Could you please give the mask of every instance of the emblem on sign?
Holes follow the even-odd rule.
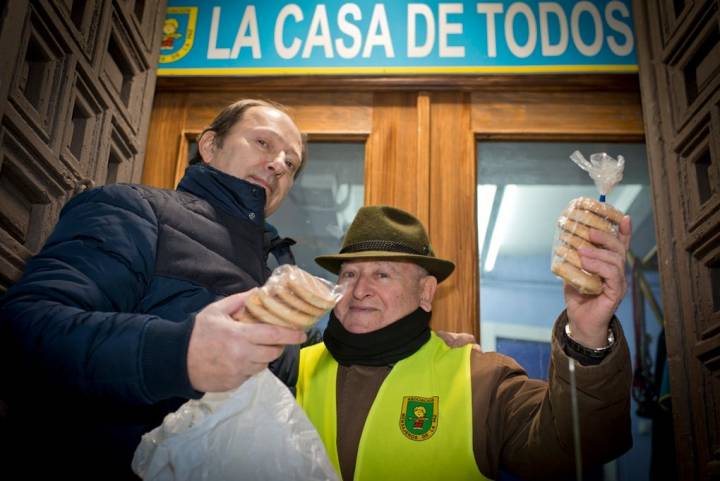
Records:
[[[193,45],[195,36],[198,7],[168,7],[163,27],[163,34],[160,53],[159,63],[172,63],[182,58],[189,52]]]
[[[439,397],[436,396],[428,398],[416,396],[404,396],[400,418],[400,428],[403,434],[408,438],[415,441],[423,441],[428,439],[434,435],[437,429],[439,412]]]

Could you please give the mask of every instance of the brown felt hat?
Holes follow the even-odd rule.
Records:
[[[369,206],[360,208],[346,234],[339,254],[315,257],[316,264],[337,275],[344,261],[376,258],[386,260],[409,261],[421,266],[441,282],[453,272],[455,266],[453,262],[436,257],[431,247],[427,233],[421,222],[414,216],[402,210],[388,206]]]

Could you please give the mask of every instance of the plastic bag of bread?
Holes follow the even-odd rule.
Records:
[[[589,229],[593,228],[617,235],[619,224],[623,217],[623,213],[608,204],[585,197],[579,197],[571,201],[558,220],[557,238],[554,244],[553,259],[551,268],[552,272],[570,284],[583,294],[592,295],[599,295],[602,291],[602,279],[597,275],[583,270],[577,249],[584,247],[595,247],[590,239]]]
[[[585,197],[581,197],[571,200],[558,220],[552,258],[551,271],[584,295],[599,295],[602,291],[602,278],[583,269],[577,249],[584,247],[595,247],[590,239],[590,229],[594,228],[614,235],[618,235],[618,227],[624,215],[611,205],[604,202],[605,197],[622,178],[624,162],[622,155],[615,159],[604,153],[592,155],[590,163],[577,151],[570,156],[574,162],[589,173],[600,193],[600,201]]]
[[[190,400],[165,418],[161,426],[145,434],[136,450],[132,464],[133,471],[145,480],[166,481],[294,480],[299,481],[336,481],[338,476],[329,461],[323,444],[317,432],[288,389],[266,368],[234,390],[222,393],[208,393],[198,400]],[[245,301],[245,306],[232,317],[243,322],[262,322],[301,329],[310,327],[341,298],[343,288],[316,277],[294,266],[283,265],[276,268],[264,286],[253,291]]]
[[[333,284],[326,280],[312,275],[296,266],[290,265],[281,265],[275,269],[265,285],[253,291],[246,301],[244,307],[233,316],[237,320],[243,322],[260,322],[300,329],[307,329],[317,322],[319,318],[339,301],[344,290],[344,286]]]

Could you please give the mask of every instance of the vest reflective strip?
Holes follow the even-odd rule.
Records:
[[[369,412],[360,441],[354,479],[358,481],[389,479],[404,480],[487,479],[480,473],[475,462],[472,443],[472,408],[470,374],[470,347],[451,349],[433,333],[431,340],[412,356],[397,363],[383,383]],[[301,350],[298,400],[323,438],[331,460],[338,470],[336,438],[336,414],[335,393],[337,365],[322,344]],[[425,440],[412,440],[403,433],[402,427],[406,422],[402,412],[404,397],[416,397],[432,399],[437,395],[437,427],[430,437],[426,436],[432,429],[424,432]]]

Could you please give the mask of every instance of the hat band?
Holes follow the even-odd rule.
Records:
[[[429,249],[425,245],[422,252],[412,248],[404,244],[398,242],[382,240],[370,240],[368,241],[359,242],[345,247],[340,251],[340,254],[351,253],[365,251],[382,251],[399,252],[420,255],[427,255]]]

